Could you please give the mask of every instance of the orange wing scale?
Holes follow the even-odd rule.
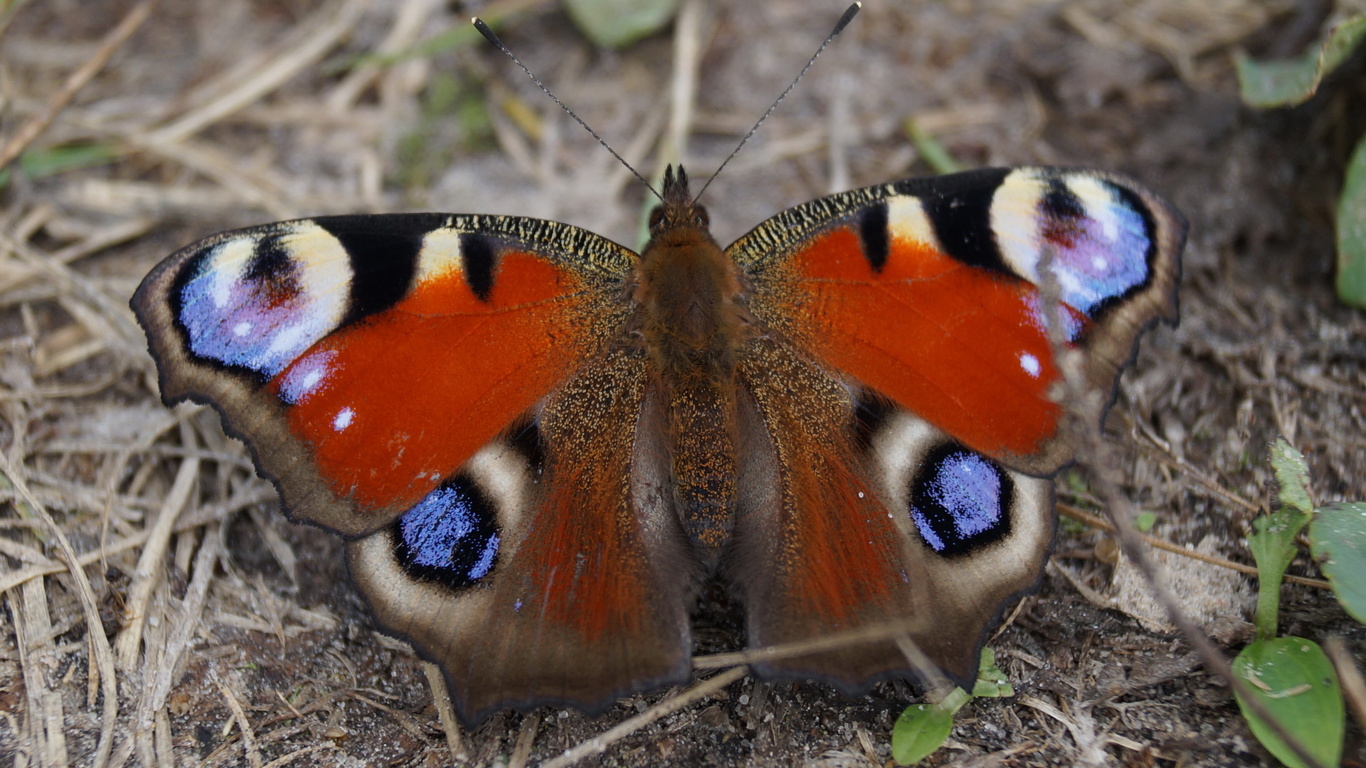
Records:
[[[993,456],[1030,454],[1055,434],[1061,409],[1047,395],[1058,376],[1047,335],[1034,308],[1039,291],[1023,281],[1004,279],[985,270],[967,266],[934,249],[913,241],[895,240],[884,270],[874,274],[851,228],[839,228],[815,239],[796,262],[797,280],[823,283],[808,296],[795,287],[803,310],[791,313],[802,335],[825,362],[912,411],[922,414],[970,447]],[[1081,323],[1082,315],[1069,311],[1070,318]]]
[[[583,348],[584,326],[564,321],[574,310],[572,298],[566,298],[565,271],[525,254],[505,254],[492,295],[481,301],[457,273],[421,283],[409,295],[389,310],[327,336],[276,377],[271,386],[277,392],[312,374],[322,378],[287,411],[293,435],[314,447],[317,464],[338,495],[354,497],[361,509],[411,506],[433,490],[445,475],[460,465],[562,380]],[[544,339],[558,337],[561,343],[546,345]]]
[[[803,454],[792,464],[787,488],[791,495],[791,510],[782,539],[786,545],[779,562],[800,565],[791,572],[791,591],[782,597],[791,600],[799,597],[801,604],[790,608],[834,628],[848,628],[869,612],[889,606],[902,582],[898,533],[872,488],[855,468],[852,458],[825,451],[807,437],[802,445],[790,445],[787,452]],[[850,535],[851,528],[858,531],[858,535]]]

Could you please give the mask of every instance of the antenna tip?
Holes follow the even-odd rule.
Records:
[[[839,34],[852,20],[862,7],[862,2],[854,2],[842,15],[831,34],[831,37]]]
[[[497,47],[502,48],[501,42],[490,27],[480,18],[476,16],[471,18],[471,22],[475,28],[479,31],[484,38]]]

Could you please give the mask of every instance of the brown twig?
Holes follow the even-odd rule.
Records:
[[[1327,639],[1324,644],[1324,649],[1337,671],[1344,697],[1355,720],[1360,727],[1366,728],[1366,681],[1342,638],[1337,635]]]
[[[1134,532],[1143,542],[1155,548],[1170,552],[1252,576],[1258,576],[1256,567],[1207,554],[1146,534]],[[1059,513],[1091,527],[1113,533],[1117,532],[1114,523],[1106,519],[1069,505],[1059,503],[1057,506]],[[1288,582],[1327,590],[1331,590],[1331,585],[1324,580],[1286,574],[1284,578]]]
[[[1131,432],[1149,443],[1157,452],[1158,460],[1172,469],[1192,479],[1215,497],[1223,500],[1228,504],[1254,514],[1259,511],[1258,505],[1223,487],[1213,478],[1184,459],[1175,455],[1167,444],[1155,435],[1148,426],[1130,421]]]

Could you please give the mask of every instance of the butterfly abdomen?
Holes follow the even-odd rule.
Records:
[[[670,456],[675,504],[683,527],[705,561],[714,562],[732,530],[736,487],[736,418],[735,355],[744,327],[736,313],[738,286],[732,276],[696,260],[699,252],[711,251],[701,259],[719,259],[722,254],[713,242],[693,246],[654,248],[646,252],[646,264],[653,256],[660,267],[641,282],[647,308],[643,328],[651,385],[664,411],[665,437]]]

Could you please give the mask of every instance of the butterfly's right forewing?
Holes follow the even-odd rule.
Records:
[[[163,397],[169,402],[188,398],[210,403],[224,416],[225,425],[251,445],[260,470],[277,483],[290,516],[352,536],[374,531],[419,502],[479,449],[619,336],[628,310],[619,298],[635,254],[586,231],[553,222],[507,217],[420,214],[322,218],[280,223],[216,236],[176,253],[148,275],[132,301],[159,365]]]

